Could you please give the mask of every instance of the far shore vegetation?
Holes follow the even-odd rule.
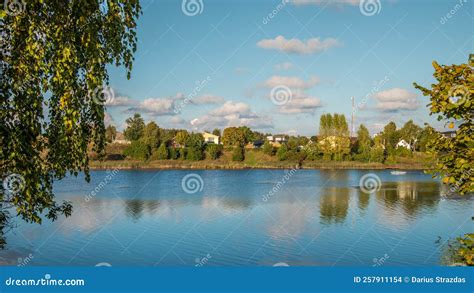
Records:
[[[216,137],[216,142],[207,142],[202,133],[195,133],[180,129],[162,129],[154,122],[145,123],[141,115],[137,113],[127,120],[128,126],[124,132],[124,138],[117,139],[117,132],[114,126],[108,126],[106,130],[106,138],[108,142],[105,149],[105,160],[100,160],[96,154],[91,153],[91,168],[118,168],[122,169],[145,168],[191,168],[214,169],[265,168],[341,168],[382,169],[386,168],[403,169],[427,169],[434,159],[427,149],[427,143],[438,134],[429,124],[421,128],[410,119],[399,130],[394,122],[387,123],[383,131],[372,138],[367,128],[361,124],[355,137],[350,137],[348,124],[343,114],[325,114],[321,116],[319,135],[310,137],[302,136],[276,135],[254,131],[247,127],[228,127],[223,130],[217,129],[203,133]]]

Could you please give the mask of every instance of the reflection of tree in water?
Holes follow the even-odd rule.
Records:
[[[421,209],[434,209],[439,201],[440,191],[439,183],[433,182],[421,182],[402,181],[396,182],[385,183],[380,190],[375,194],[378,201],[383,203],[387,208],[392,209],[398,206],[402,207],[405,214],[411,217],[415,215]]]
[[[357,189],[358,193],[358,207],[361,212],[364,212],[368,206],[369,205],[370,195],[370,194],[363,192],[359,189]]]
[[[323,189],[320,199],[320,217],[323,224],[340,223],[344,221],[347,215],[349,206],[349,188],[344,188],[331,187]]]
[[[349,171],[347,170],[319,170],[319,174],[322,186],[325,187],[325,186],[329,187],[334,186],[334,183],[338,183],[341,184],[340,187],[345,187],[345,183],[346,185],[349,180]]]
[[[143,211],[145,204],[144,206],[144,201],[139,199],[134,199],[130,200],[127,200],[125,204],[126,204],[126,214],[130,216],[135,220],[137,220],[141,218]]]
[[[246,198],[227,198],[223,201],[223,205],[227,208],[237,210],[246,210],[251,206],[252,202],[250,199]]]

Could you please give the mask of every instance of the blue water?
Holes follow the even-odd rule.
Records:
[[[122,171],[93,171],[91,183],[86,183],[83,178],[70,177],[56,183],[54,189],[58,199],[72,201],[74,208],[73,216],[67,218],[61,217],[55,222],[46,221],[41,225],[20,223],[6,234],[7,247],[0,252],[0,263],[11,265],[50,265],[175,266],[269,266],[280,263],[284,265],[335,266],[357,265],[368,266],[390,265],[401,266],[424,266],[439,265],[445,244],[448,239],[473,231],[472,215],[474,202],[471,197],[442,198],[443,187],[435,180],[419,171],[409,171],[404,175],[393,175],[387,170],[240,170],[172,170]],[[380,179],[372,192],[366,193],[360,189],[360,178],[370,173],[371,178]]]

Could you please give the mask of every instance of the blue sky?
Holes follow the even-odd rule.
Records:
[[[110,82],[116,96],[107,107],[107,123],[115,124],[119,129],[124,129],[124,120],[136,111],[142,114],[146,121],[156,121],[162,128],[182,128],[197,131],[243,125],[265,132],[310,135],[317,134],[320,115],[324,113],[343,113],[349,118],[351,114],[351,95],[356,99],[355,124],[364,123],[373,134],[391,119],[400,125],[410,119],[421,125],[428,122],[440,129],[444,125],[430,116],[426,105],[429,100],[412,87],[414,80],[426,86],[433,82],[431,61],[436,60],[442,64],[466,63],[469,53],[473,52],[473,28],[474,0],[396,1],[372,0],[374,6],[360,6],[358,0],[347,0],[231,1],[159,1],[143,0],[143,13],[138,24],[138,45],[131,80],[126,80],[123,68],[110,67]]]

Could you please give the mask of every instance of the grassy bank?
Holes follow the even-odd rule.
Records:
[[[282,161],[249,163],[245,161],[241,162],[224,162],[207,160],[190,162],[192,161],[167,160],[159,161],[147,161],[147,162],[131,160],[124,160],[120,161],[91,161],[91,169],[289,169],[298,167],[298,162]],[[339,162],[329,161],[311,161],[303,162],[299,167],[303,169],[396,169],[419,170],[426,169],[424,163],[399,163],[393,164],[371,163],[348,161]]]
[[[354,161],[332,161],[318,160],[314,161],[306,160],[299,165],[297,161],[291,160],[279,161],[276,156],[270,156],[265,154],[260,150],[246,150],[244,161],[240,162],[232,161],[232,152],[226,151],[216,160],[212,160],[208,158],[200,161],[176,160],[152,160],[144,161],[128,159],[118,160],[109,160],[103,161],[91,160],[91,169],[195,169],[286,169],[298,167],[305,169],[398,169],[419,170],[426,169],[427,163],[431,160],[427,157],[419,154],[409,158],[405,157],[390,157],[384,164]]]

